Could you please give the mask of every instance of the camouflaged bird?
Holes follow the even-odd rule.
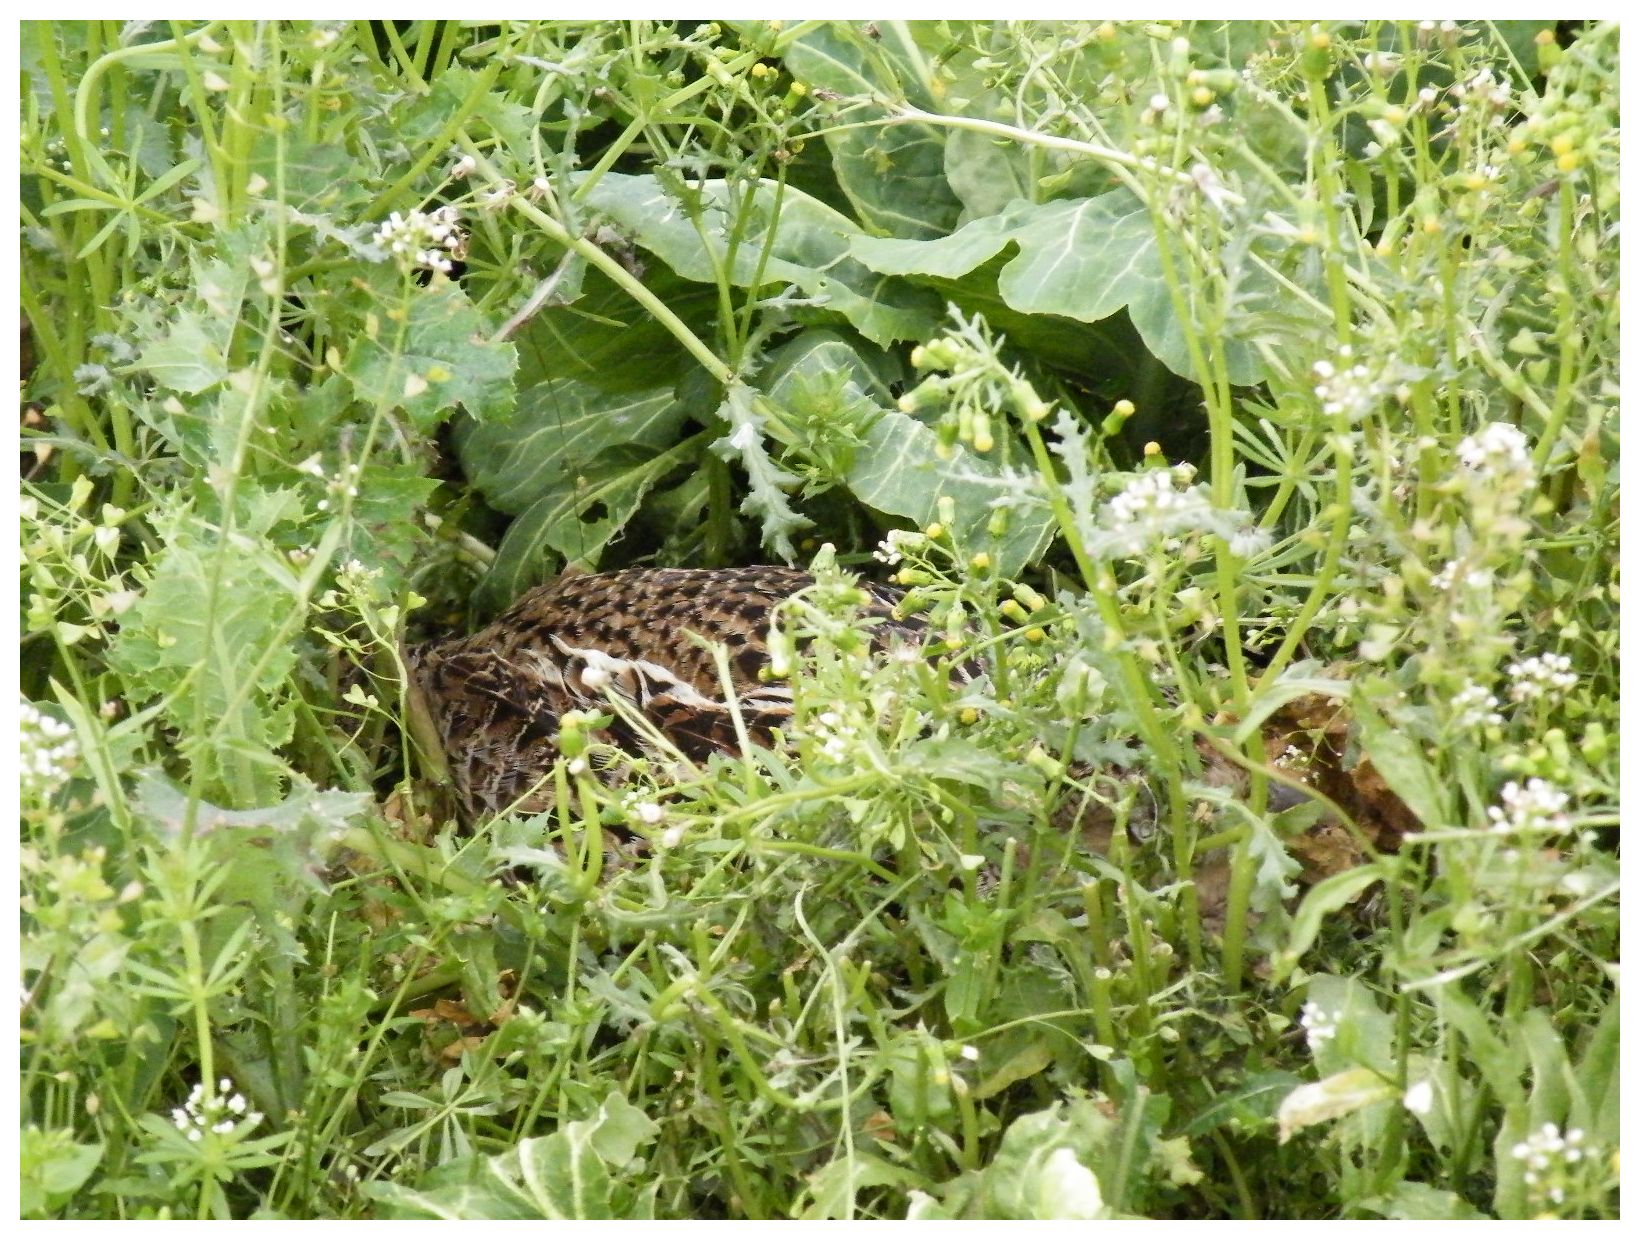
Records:
[[[601,574],[569,574],[526,593],[493,623],[469,636],[424,644],[407,651],[414,708],[430,719],[464,809],[471,819],[509,811],[538,813],[552,805],[551,775],[562,714],[574,709],[610,713],[610,695],[618,697],[691,761],[739,749],[735,724],[710,643],[723,644],[736,708],[751,740],[764,745],[793,712],[790,687],[762,676],[769,663],[767,636],[773,608],[816,582],[810,573],[779,566],[713,569],[651,568]],[[872,582],[859,583],[868,600],[859,613],[871,623],[874,644],[922,646],[923,625],[893,614],[902,592]],[[617,713],[596,737],[636,755],[653,747],[641,730]]]

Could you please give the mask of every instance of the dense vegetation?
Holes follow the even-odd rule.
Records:
[[[27,1216],[855,1217],[1615,1217],[1617,1209],[1618,29],[1570,24],[443,23],[40,23],[22,28],[22,1189]],[[695,767],[656,763],[616,787],[570,772],[555,813],[459,826],[404,729],[401,641],[470,626],[563,566],[813,564],[820,585],[788,610],[797,723],[783,746]],[[873,660],[848,574],[899,582],[938,645],[927,663]],[[642,860],[603,866],[602,832],[648,840]]]

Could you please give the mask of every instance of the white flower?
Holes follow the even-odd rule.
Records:
[[[396,211],[376,230],[375,239],[404,270],[427,268],[447,274],[452,270],[452,258],[460,258],[465,253],[465,238],[459,229],[459,214],[454,206],[444,206],[430,213],[412,210],[407,217]]]
[[[245,1098],[234,1090],[233,1081],[223,1077],[219,1082],[217,1093],[207,1101],[203,1083],[195,1083],[182,1107],[172,1109],[171,1118],[174,1125],[189,1141],[200,1142],[207,1131],[219,1136],[231,1134],[243,1123],[245,1133],[262,1121],[262,1113],[249,1109]]]
[[[1313,390],[1321,402],[1323,411],[1328,415],[1341,416],[1354,423],[1370,414],[1382,401],[1388,390],[1384,382],[1363,363],[1354,362],[1352,350],[1346,346],[1339,351],[1338,364],[1325,360],[1317,361],[1311,370],[1316,380]]]
[[[1511,423],[1493,422],[1459,443],[1457,452],[1462,468],[1473,477],[1494,480],[1505,490],[1522,490],[1533,480],[1534,470],[1525,435]]]
[[[1115,555],[1136,555],[1176,534],[1210,528],[1215,524],[1215,512],[1205,491],[1197,486],[1176,487],[1172,471],[1152,469],[1135,474],[1121,491],[1101,508],[1102,543]]]
[[[27,699],[19,699],[19,772],[21,789],[25,797],[45,800],[67,780],[80,753],[72,726],[39,711]]]
[[[926,540],[925,536],[918,531],[900,530],[891,530],[873,552],[873,557],[880,562],[891,566],[901,563],[904,551],[921,546]]]
[[[1569,801],[1568,795],[1542,779],[1533,777],[1523,786],[1513,781],[1507,783],[1500,794],[1501,806],[1490,807],[1486,813],[1492,824],[1490,830],[1496,834],[1535,833],[1561,833],[1570,830],[1570,819],[1565,811]]]
[[[1419,1116],[1427,1116],[1433,1109],[1434,1094],[1432,1084],[1426,1079],[1413,1083],[1406,1091],[1403,1097],[1403,1103],[1406,1109]]]
[[[634,812],[639,820],[643,823],[651,826],[659,824],[665,818],[665,812],[663,807],[657,803],[648,801],[637,803],[634,807]]]
[[[1514,682],[1509,689],[1510,700],[1517,703],[1542,699],[1556,699],[1577,685],[1577,677],[1572,672],[1569,657],[1551,653],[1539,656],[1533,656],[1510,664],[1506,670]]]
[[[1313,1001],[1304,1003],[1299,1022],[1306,1031],[1308,1045],[1312,1052],[1319,1050],[1324,1044],[1336,1036],[1342,1012],[1329,1012]]]
[[[1461,730],[1471,730],[1488,726],[1501,726],[1505,720],[1497,710],[1499,703],[1497,697],[1478,684],[1470,684],[1452,696],[1450,703],[1453,726]]]

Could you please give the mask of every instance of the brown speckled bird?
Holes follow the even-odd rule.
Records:
[[[750,738],[764,744],[792,712],[790,687],[759,678],[769,659],[766,640],[772,609],[815,581],[808,573],[779,566],[714,569],[639,569],[613,573],[567,575],[524,594],[497,620],[470,636],[428,643],[407,651],[416,705],[432,722],[464,809],[471,819],[506,811],[539,812],[552,805],[551,776],[561,715],[573,709],[609,712],[611,694],[625,701],[686,757],[700,761],[714,751],[735,752],[737,736],[712,650],[694,637],[725,646],[737,708]],[[860,615],[876,619],[872,640],[882,646],[901,641],[920,646],[922,625],[893,617],[900,591],[862,581],[868,600]],[[636,755],[647,748],[641,731],[617,714],[598,737]]]

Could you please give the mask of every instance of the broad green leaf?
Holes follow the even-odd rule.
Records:
[[[953,532],[960,545],[975,550],[990,549],[998,572],[1014,575],[1044,551],[1051,533],[1051,514],[1037,497],[1030,476],[1009,470],[958,445],[942,460],[935,431],[911,417],[891,409],[873,425],[844,482],[866,504],[924,527],[935,518],[938,497],[949,494],[957,508],[957,527]],[[1009,512],[1007,531],[994,545],[986,527],[997,506]]]
[[[1276,980],[1281,980],[1289,975],[1312,945],[1325,919],[1351,903],[1361,893],[1384,877],[1377,866],[1362,866],[1332,875],[1318,882],[1307,891],[1293,919],[1288,945],[1273,961]]]
[[[705,374],[667,327],[639,307],[628,293],[595,268],[587,268],[580,295],[571,304],[544,306],[512,335],[519,353],[518,383],[521,389],[558,379],[569,379],[608,391],[636,391],[679,384],[690,371]],[[713,322],[720,306],[716,288],[708,284],[680,277],[663,264],[651,263],[643,275],[643,284],[700,338],[711,339]]]
[[[884,1158],[857,1149],[846,1155],[839,1156],[807,1176],[805,1189],[806,1205],[800,1200],[793,1217],[808,1220],[852,1219],[856,1217],[857,1198],[862,1190],[881,1187],[902,1187],[923,1181],[912,1169],[902,1167]]]
[[[668,387],[625,393],[607,393],[584,383],[566,380],[540,384],[519,393],[516,409],[506,416],[466,426],[457,434],[457,448],[466,476],[494,508],[516,515],[546,496],[573,488],[575,477],[609,448],[631,446],[658,452],[672,445],[685,413]]]
[[[20,1134],[19,1210],[24,1218],[40,1218],[55,1204],[75,1193],[90,1177],[101,1161],[104,1150],[103,1142],[78,1143],[74,1141],[72,1129],[44,1130],[29,1124]]]
[[[1488,1217],[1455,1192],[1419,1182],[1402,1180],[1386,1195],[1368,1199],[1360,1203],[1361,1207],[1385,1218],[1411,1221],[1478,1220]]]
[[[597,1154],[613,1168],[619,1170],[634,1159],[640,1150],[651,1144],[660,1132],[660,1127],[642,1111],[620,1094],[612,1093],[601,1106],[599,1115],[586,1122],[591,1124],[590,1141]]]
[[[1189,376],[1193,370],[1166,281],[1149,208],[1124,188],[1094,197],[1042,203],[1015,201],[999,214],[977,219],[939,240],[894,240],[862,237],[854,239],[850,252],[868,267],[884,274],[954,278],[965,275],[1012,244],[1018,253],[1000,269],[997,288],[1004,302],[1019,313],[1056,315],[1089,323],[1103,320],[1125,308],[1151,352],[1178,374]],[[1248,342],[1228,338],[1218,342],[1225,350],[1226,369],[1233,383],[1250,384],[1262,378],[1262,364]]]
[[[1380,1008],[1373,993],[1358,978],[1319,974],[1310,979],[1306,991],[1306,1001],[1320,1009],[1336,1032],[1325,1039],[1312,1039],[1312,1056],[1319,1072],[1333,1073],[1352,1066],[1366,1066],[1387,1077],[1394,1073],[1395,1028],[1393,1019]]]
[[[608,173],[584,197],[586,207],[610,219],[681,277],[714,285],[721,277],[737,287],[793,285],[830,312],[840,314],[868,339],[880,345],[931,335],[942,308],[932,295],[875,273],[850,256],[849,241],[860,230],[847,218],[799,190],[767,180],[744,183],[711,180],[687,186],[687,203],[654,176]],[[731,254],[729,238],[737,239]]]
[[[571,561],[595,568],[605,548],[633,517],[649,489],[686,461],[699,442],[696,438],[656,456],[631,447],[613,450],[572,477],[547,488],[512,522],[477,593],[481,607],[499,608],[527,588],[540,584],[559,563]]]
[[[541,1219],[578,1220],[612,1218],[609,1167],[595,1153],[587,1134],[571,1135],[567,1129],[543,1138],[525,1139],[512,1154],[503,1156],[497,1167],[504,1178],[510,1178],[515,1171],[519,1185]]]
[[[403,409],[422,432],[431,432],[460,405],[479,420],[506,415],[513,407],[515,395],[511,381],[516,364],[516,351],[511,344],[490,342],[488,325],[458,285],[443,280],[412,292],[402,324],[386,313],[370,315],[367,332],[354,342],[341,367],[353,385],[356,397],[370,408]]]
[[[1113,1157],[1119,1132],[1117,1121],[1106,1116],[1091,1100],[1081,1099],[1066,1106],[1062,1104],[1016,1119],[1005,1133],[993,1159],[979,1178],[977,1189],[962,1211],[964,1217],[999,1219],[1081,1219],[1099,1216],[1104,1211],[1106,1194],[1094,1167],[1109,1175],[1116,1170]]]
[[[838,182],[869,231],[896,236],[929,237],[942,235],[954,225],[962,205],[945,178],[945,137],[938,128],[921,123],[882,126],[869,123],[826,133]],[[916,45],[909,22],[874,22],[876,37],[843,22],[818,23],[784,48],[784,61],[794,77],[808,85],[846,96],[909,101],[925,108],[936,104],[926,78],[928,59]],[[865,112],[851,111],[850,120],[869,120],[884,113],[879,105]]]

